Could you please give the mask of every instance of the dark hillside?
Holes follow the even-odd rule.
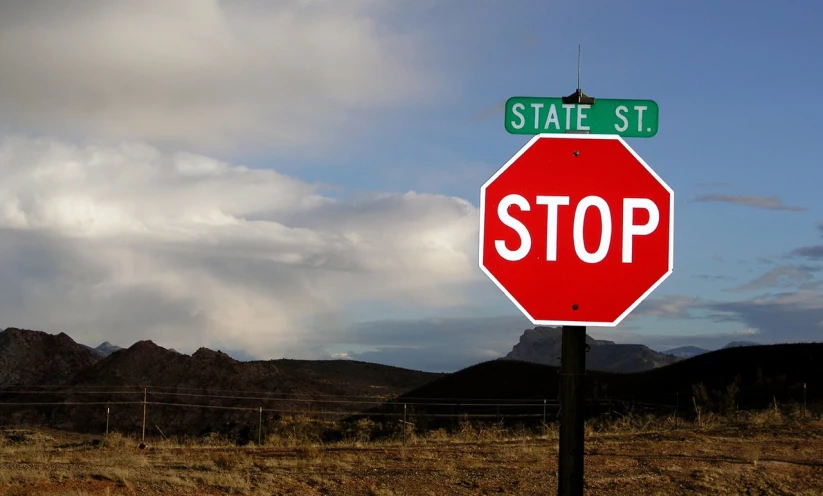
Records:
[[[223,352],[200,348],[190,356],[165,349],[149,341],[141,341],[128,348],[117,351],[77,375],[70,385],[75,388],[106,386],[144,386],[154,390],[177,391],[181,393],[192,389],[201,392],[258,392],[281,398],[301,395],[319,400],[328,395],[388,397],[396,395],[422,385],[443,375],[351,360],[297,360],[237,361]]]
[[[54,335],[39,331],[14,328],[8,328],[0,333],[0,388],[11,386],[25,386],[37,384],[58,385],[63,384],[77,373],[100,360],[100,356],[82,345],[77,343],[64,333]]]
[[[707,353],[656,369],[628,374],[587,371],[585,387],[589,413],[630,408],[672,412],[677,403],[681,411],[687,413],[694,410],[693,396],[702,410],[722,412],[737,408],[763,408],[772,404],[803,401],[803,383],[807,382],[807,399],[809,403],[823,401],[823,343],[804,343],[727,348]],[[408,392],[394,402],[372,412],[398,413],[405,403],[415,414],[439,414],[445,416],[458,412],[468,412],[481,418],[485,415],[494,418],[506,416],[520,420],[538,420],[542,418],[545,399],[548,418],[557,413],[560,374],[558,367],[508,360],[494,360],[467,368]]]
[[[519,360],[507,359],[488,361],[472,366],[436,380],[400,396],[395,400],[350,418],[354,420],[363,416],[370,416],[385,424],[396,423],[397,417],[402,415],[405,406],[417,428],[425,429],[453,425],[464,414],[473,419],[488,421],[505,417],[511,421],[535,422],[541,420],[545,411],[548,421],[557,410],[560,375],[558,367]],[[603,380],[620,374],[587,370],[587,377]]]
[[[232,433],[247,438],[252,427],[256,428],[262,406],[264,419],[268,420],[294,414],[308,414],[330,419],[345,412],[359,411],[369,406],[367,397],[376,404],[438,378],[443,375],[362,362],[343,360],[279,360],[240,362],[219,351],[200,348],[190,356],[163,348],[150,341],[140,341],[128,348],[115,351],[103,359],[77,344],[77,348],[89,358],[85,367],[71,370],[71,379],[62,379],[63,387],[53,388],[13,388],[17,393],[0,393],[3,401],[30,404],[4,408],[5,419],[17,424],[31,423],[84,432],[103,432],[106,424],[106,407],[110,412],[110,427],[125,432],[141,432],[144,392],[147,400],[147,429],[173,434],[198,434],[217,431]],[[56,359],[38,358],[39,363],[62,363],[59,355]],[[71,339],[44,334],[53,340]]]
[[[658,369],[615,378],[609,385],[612,396],[625,398],[634,397],[650,401],[671,403],[672,396],[677,392],[689,402],[692,394],[701,395],[695,388],[702,384],[708,393],[727,393],[730,386],[738,391],[736,401],[740,408],[757,408],[766,406],[775,399],[781,402],[802,400],[802,384],[807,382],[808,394],[823,395],[823,343],[787,344],[746,346],[726,348],[696,356]]]
[[[508,401],[526,399],[540,399],[557,400],[560,376],[558,367],[523,361],[507,359],[487,361],[464,369],[434,381],[400,396],[397,401],[450,400],[459,400],[464,403],[475,401],[488,402],[491,398]],[[594,371],[587,371],[587,377],[610,377],[618,374]]]
[[[443,373],[426,372],[406,369],[399,367],[352,360],[308,360],[278,359],[262,362],[246,362],[248,363],[271,364],[281,370],[283,374],[293,378],[323,378],[341,387],[331,392],[339,395],[344,394],[353,394],[353,390],[361,391],[357,394],[370,396],[381,395],[397,395],[415,388],[447,375]]]

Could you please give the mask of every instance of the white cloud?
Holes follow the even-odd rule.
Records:
[[[820,283],[815,280],[814,273],[820,270],[816,268],[807,266],[779,266],[772,269],[758,278],[743,285],[728,290],[734,292],[752,291],[775,287],[786,288],[812,288],[817,287]]]
[[[626,320],[632,320],[644,316],[654,316],[666,318],[692,318],[692,310],[700,307],[701,301],[697,298],[681,295],[666,295],[659,297],[649,298],[640,303],[635,311]]]
[[[389,300],[441,306],[466,304],[460,286],[482,278],[476,267],[477,209],[460,198],[415,193],[378,195],[349,202],[328,197],[316,186],[267,170],[251,169],[187,153],[168,154],[146,145],[78,146],[44,139],[6,138],[0,145],[0,310],[5,324],[66,333],[93,344],[104,339],[123,345],[146,337],[177,349],[201,345],[220,345],[233,349],[244,348],[256,354],[288,355],[289,350],[308,349],[314,340],[328,338],[329,329],[317,334],[306,324],[316,315],[335,315],[352,302]]]
[[[385,106],[414,105],[432,95],[431,51],[424,36],[416,35],[407,25],[403,34],[384,28],[381,15],[393,8],[375,0],[280,0],[273,2],[194,0],[123,2],[84,1],[38,2],[12,0],[0,6],[0,127],[45,133],[72,139],[136,139],[203,150],[236,149],[249,145],[299,146],[364,127]]]
[[[743,329],[731,332],[730,334],[739,335],[752,335],[759,334],[762,332],[756,329],[746,328],[747,329]]]
[[[794,211],[798,212],[808,210],[808,207],[792,206],[785,205],[780,198],[774,196],[770,197],[753,197],[736,195],[714,194],[704,194],[696,196],[695,201],[700,202],[725,202],[757,208],[772,210],[777,210]]]
[[[821,335],[815,324],[823,318],[823,294],[812,290],[799,290],[799,291],[771,294],[747,300],[734,302],[713,302],[705,306],[714,313],[712,317],[718,320],[731,320],[740,322],[769,339],[784,342],[807,340],[820,341]]]
[[[823,309],[823,295],[815,291],[804,291],[789,292],[769,295],[752,299],[748,301],[748,305],[764,307],[777,305],[791,307],[804,310],[818,310]]]

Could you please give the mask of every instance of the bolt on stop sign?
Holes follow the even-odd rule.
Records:
[[[617,135],[541,134],[535,136],[481,187],[480,210],[480,267],[535,325],[616,326],[646,297],[671,274],[673,267],[673,190]]]

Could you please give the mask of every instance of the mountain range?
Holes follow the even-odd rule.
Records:
[[[95,348],[78,343],[64,333],[53,335],[42,331],[8,328],[0,333],[0,387],[17,386],[81,386],[134,385],[177,388],[190,386],[231,389],[256,389],[297,391],[301,389],[341,394],[348,392],[391,395],[421,381],[429,380],[443,374],[409,370],[397,367],[350,360],[294,360],[290,359],[239,361],[220,351],[200,348],[190,356],[161,347],[148,340],[137,342],[125,349],[106,342]]]
[[[642,344],[618,344],[612,341],[595,339],[587,334],[586,341],[590,348],[587,358],[587,369],[592,370],[627,373],[648,370],[673,363],[679,360],[696,356],[709,352],[710,350],[693,346],[684,346],[662,351],[656,351]],[[539,326],[532,329],[525,330],[519,341],[508,354],[500,358],[526,361],[555,366],[560,366],[561,341],[562,332],[560,327]],[[123,348],[106,341],[95,347],[79,344],[99,357],[106,357]],[[751,346],[759,344],[749,341],[732,341],[721,349],[744,346]],[[248,354],[228,352],[228,356],[240,361],[255,361],[252,359],[243,359]],[[69,337],[62,333],[58,336]],[[173,348],[168,350],[177,353]]]
[[[102,345],[96,349],[76,342],[64,333],[53,335],[40,331],[10,328],[0,332],[0,400],[7,403],[2,412],[4,422],[48,426],[84,432],[101,432],[107,424],[107,409],[99,405],[109,405],[110,423],[113,429],[134,432],[141,427],[144,397],[148,403],[152,425],[167,432],[200,434],[217,430],[230,431],[236,427],[247,429],[250,416],[262,407],[268,410],[267,416],[274,420],[283,415],[316,412],[332,413],[359,410],[367,397],[376,404],[437,378],[440,374],[351,360],[262,360],[241,362],[220,351],[201,347],[190,356],[162,347],[150,341],[139,341],[125,349]]]
[[[641,344],[618,344],[612,341],[595,339],[586,334],[586,342],[590,348],[586,356],[586,369],[608,372],[629,373],[649,370],[671,364],[684,359],[707,353],[709,350],[692,346],[685,346],[660,352]],[[519,341],[503,359],[524,361],[554,366],[560,366],[562,331],[561,327],[540,326],[524,331]],[[742,341],[734,341],[723,348],[758,345],[757,343]]]
[[[607,340],[596,340],[587,334],[587,344],[592,348],[587,358],[587,369],[592,370],[626,373],[647,370],[673,363],[679,360],[696,356],[711,351],[706,349],[693,346],[684,346],[657,352],[642,344],[620,344]],[[525,330],[519,341],[503,359],[513,359],[556,366],[560,366],[560,355],[562,330],[558,327],[540,326]],[[123,348],[106,341],[94,348],[87,345],[80,345],[102,357],[105,357]],[[747,341],[733,341],[722,348],[759,345],[758,343]],[[255,361],[245,358],[248,354],[228,352],[229,356],[240,361]]]
[[[0,419],[3,424],[27,424],[100,434],[106,427],[123,432],[140,432],[145,407],[147,428],[169,433],[201,435],[210,432],[222,432],[238,439],[252,439],[254,427],[261,417],[265,425],[277,425],[278,420],[287,415],[312,415],[327,419],[344,418],[384,406],[396,409],[399,400],[415,403],[410,411],[422,412],[423,402],[444,400],[444,408],[455,408],[453,399],[462,398],[457,405],[464,410],[472,401],[487,404],[490,398],[557,398],[560,329],[541,327],[527,330],[509,355],[449,374],[424,372],[352,360],[265,360],[239,361],[221,351],[201,348],[189,355],[159,346],[150,341],[139,341],[124,349],[106,342],[94,349],[76,342],[67,335],[13,328],[0,332],[0,399],[4,404]],[[729,383],[741,375],[741,391],[758,401],[799,397],[798,385],[821,376],[816,357],[823,351],[823,344],[748,346],[740,341],[687,359],[656,352],[642,345],[622,345],[586,336],[591,348],[587,355],[590,372],[586,383],[592,397],[635,398],[671,405],[673,392],[681,391],[685,399],[692,397],[694,385],[701,383],[726,395]],[[497,405],[489,412],[498,415],[506,410]],[[556,365],[535,363],[540,360],[551,361]]]

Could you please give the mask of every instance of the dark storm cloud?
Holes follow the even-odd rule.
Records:
[[[761,339],[766,342],[784,342],[817,341],[823,340],[823,295],[813,291],[797,291],[748,300],[732,302],[717,302],[706,305],[706,309],[713,312],[715,320],[724,321],[736,321],[758,331]]]

